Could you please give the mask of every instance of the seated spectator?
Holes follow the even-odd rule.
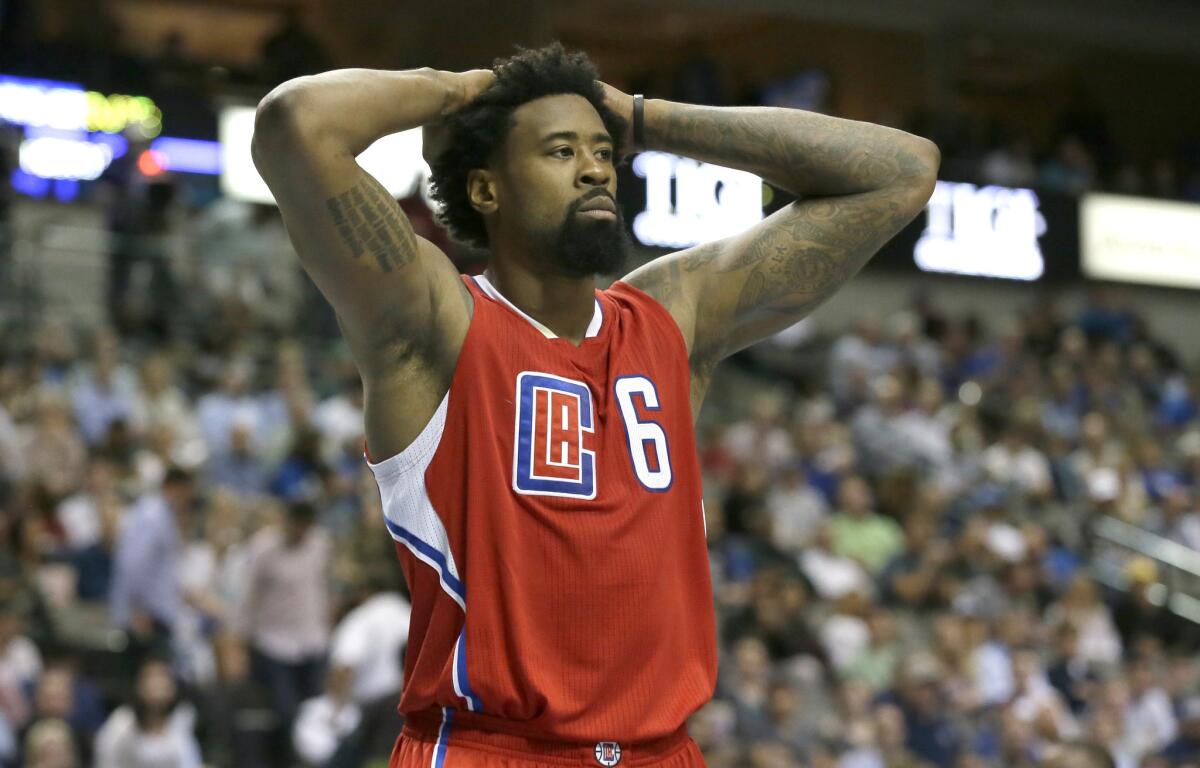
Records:
[[[1051,627],[1069,621],[1079,633],[1079,651],[1082,657],[1095,664],[1116,664],[1120,659],[1122,648],[1122,640],[1113,622],[1112,614],[1107,606],[1101,602],[1095,583],[1088,575],[1081,574],[1072,581],[1062,599],[1050,607],[1046,618]]]
[[[181,699],[168,665],[163,661],[153,658],[146,661],[138,671],[133,698],[130,702],[117,708],[109,717],[96,737],[96,768],[199,768],[202,764],[200,749],[194,734],[196,714],[192,705]]]
[[[1161,751],[1160,755],[1170,761],[1171,765],[1181,765],[1200,761],[1200,695],[1190,697],[1184,701],[1180,709],[1179,734]]]
[[[835,600],[853,592],[869,593],[873,589],[869,573],[856,561],[833,551],[833,537],[831,527],[827,524],[820,527],[811,545],[804,550],[798,558],[801,570],[820,598],[827,600]]]
[[[1174,741],[1178,732],[1178,725],[1170,698],[1159,682],[1157,671],[1151,659],[1140,655],[1131,660],[1127,673],[1129,699],[1125,717],[1133,750],[1140,756],[1156,754]]]
[[[889,561],[903,550],[904,542],[903,530],[895,520],[876,513],[873,509],[873,498],[869,487],[861,477],[851,476],[843,480],[839,493],[839,509],[830,519],[829,523],[833,552],[856,560],[871,574],[878,574]]]
[[[33,714],[32,695],[43,672],[42,654],[32,640],[24,634],[24,620],[20,612],[10,602],[0,613],[0,718],[15,730],[28,723]]]
[[[1095,695],[1099,678],[1092,664],[1085,658],[1079,655],[1078,631],[1071,623],[1062,623],[1054,631],[1055,641],[1056,657],[1046,671],[1046,676],[1049,683],[1055,687],[1064,698],[1072,711],[1078,715],[1083,711],[1088,700]]]
[[[81,768],[84,764],[80,758],[70,726],[62,720],[48,719],[39,722],[32,726],[26,734],[24,748],[24,767],[29,768]]]
[[[106,719],[107,713],[99,688],[92,681],[77,674],[77,661],[69,658],[61,658],[48,663],[37,686],[34,700],[36,721],[63,721],[70,727],[75,750],[83,764],[90,764],[94,737]]]
[[[942,569],[953,558],[953,549],[947,540],[936,535],[935,522],[929,516],[917,515],[909,518],[904,530],[905,543],[903,551],[895,555],[882,570],[879,579],[882,591],[890,601],[915,609],[930,608],[938,602],[937,588]]]
[[[1146,557],[1140,556],[1130,559],[1124,568],[1128,582],[1128,590],[1118,599],[1113,612],[1113,619],[1120,634],[1121,642],[1128,648],[1133,648],[1141,641],[1147,639],[1156,645],[1172,647],[1183,639],[1184,633],[1179,618],[1167,607],[1151,599],[1151,592],[1159,582],[1158,569],[1154,561]]]
[[[362,711],[352,698],[351,692],[354,679],[353,670],[347,666],[333,669],[326,677],[326,690],[319,696],[305,700],[300,706],[292,731],[293,747],[297,756],[309,766],[350,765],[336,756],[340,747],[351,737],[362,721]],[[353,762],[356,766],[362,764],[361,759]]]
[[[338,750],[338,765],[360,764],[370,759],[388,759],[398,729],[402,724],[396,709],[402,686],[404,653],[407,643],[411,606],[402,594],[388,589],[387,579],[373,578],[361,585],[352,599],[352,607],[334,629],[330,643],[329,676],[339,679],[327,685],[325,699],[332,701],[345,701],[361,712],[361,718],[350,739]],[[348,686],[347,692],[339,693],[343,686]]]

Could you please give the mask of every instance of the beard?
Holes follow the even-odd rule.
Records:
[[[615,219],[594,219],[578,214],[579,208],[591,198],[581,198],[569,206],[564,220],[545,248],[550,263],[557,271],[572,277],[589,277],[597,274],[608,275],[616,274],[625,265],[631,250],[631,244],[625,229],[623,216],[618,206]]]

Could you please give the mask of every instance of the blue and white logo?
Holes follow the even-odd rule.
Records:
[[[615,742],[605,741],[596,743],[595,752],[595,756],[597,761],[600,765],[608,767],[615,766],[621,761],[621,748],[619,744]]]

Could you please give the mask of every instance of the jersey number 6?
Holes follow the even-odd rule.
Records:
[[[659,423],[652,420],[640,421],[634,398],[640,398],[646,411],[661,411],[657,390],[652,381],[644,376],[636,375],[619,377],[614,384],[614,391],[625,426],[628,446],[632,463],[639,481],[648,491],[661,492],[668,490],[672,483],[672,472],[667,435]]]

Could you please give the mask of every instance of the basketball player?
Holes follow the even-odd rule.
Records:
[[[714,616],[693,424],[717,361],[800,320],[860,269],[875,251],[921,211],[934,186],[940,153],[930,141],[890,128],[783,108],[714,108],[633,97],[601,82],[588,58],[553,44],[471,72],[342,70],[286,82],[259,105],[253,147],[255,162],[275,195],[304,267],[334,308],[364,381],[367,459],[381,491],[386,520],[414,600],[400,709],[407,718],[390,766],[408,768],[514,768],[518,766],[703,766],[684,722],[713,692],[716,675]],[[616,196],[616,166],[626,153],[645,149],[670,152],[753,173],[804,198],[736,236],[657,258],[599,292],[594,276],[619,274],[628,245]],[[395,200],[354,161],[376,138],[424,125],[435,193],[452,236],[491,252],[484,275],[462,277],[436,245],[416,235]]]

